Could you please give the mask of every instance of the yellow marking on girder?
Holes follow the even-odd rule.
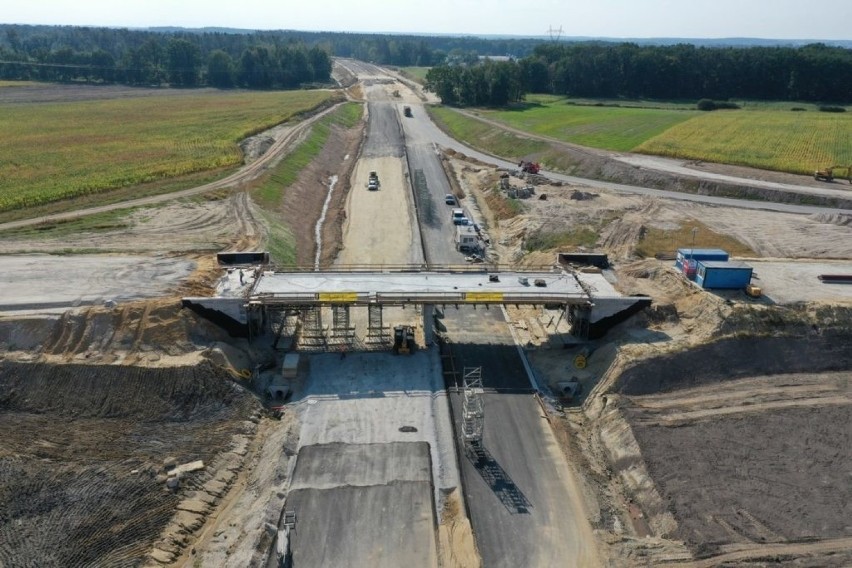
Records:
[[[320,302],[331,303],[352,303],[357,301],[357,292],[333,292],[331,293],[318,293],[318,299]]]
[[[504,297],[503,293],[497,292],[467,292],[464,296],[464,302],[480,302],[501,303]]]

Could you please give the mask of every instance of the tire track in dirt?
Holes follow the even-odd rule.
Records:
[[[797,375],[784,377],[782,384],[777,378],[760,378],[740,380],[722,387],[718,386],[681,391],[676,395],[671,394],[630,397],[630,406],[636,413],[635,423],[645,426],[677,426],[699,420],[746,413],[753,413],[797,407],[810,407],[852,404],[852,392],[848,386],[849,373],[829,373],[815,376]]]
[[[776,563],[780,557],[804,557],[835,552],[844,552],[848,554],[852,546],[852,538],[840,538],[808,543],[754,545],[742,550],[721,554],[709,558],[683,563],[666,564],[672,568],[712,568],[734,562],[761,559],[773,559]]]

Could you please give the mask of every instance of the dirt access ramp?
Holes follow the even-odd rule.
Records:
[[[837,310],[832,327],[813,327],[800,335],[774,338],[755,337],[727,339],[678,353],[648,359],[632,364],[616,363],[614,389],[596,402],[601,413],[596,424],[613,468],[637,509],[634,522],[660,538],[682,541],[697,560],[745,566],[761,558],[797,558],[802,565],[842,566],[852,560],[849,550],[830,545],[852,538],[849,522],[852,498],[847,474],[852,468],[850,421],[852,417],[852,350],[848,328],[849,310]],[[803,543],[826,543],[824,549],[797,546]]]

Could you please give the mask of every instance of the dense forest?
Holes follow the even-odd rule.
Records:
[[[852,49],[815,44],[795,48],[781,47],[717,48],[682,44],[670,46],[639,46],[635,44],[582,43],[578,44],[547,44],[536,47],[531,55],[515,62],[469,67],[445,65],[431,69],[427,76],[427,86],[439,95],[445,103],[463,106],[491,105],[500,106],[508,102],[521,100],[525,93],[546,93],[579,97],[604,98],[640,98],[673,100],[726,99],[780,100],[847,103],[852,102]]]
[[[524,39],[492,40],[446,36],[417,36],[285,31],[186,30],[180,29],[137,30],[64,26],[30,26],[2,24],[0,28],[0,79],[68,82],[117,83],[141,85],[201,86],[263,88],[290,88],[301,84],[329,82],[330,56],[348,57],[384,64],[404,66],[432,66],[446,61],[474,62],[479,54],[510,54],[516,56],[528,55],[542,40]]]
[[[790,100],[838,103],[852,102],[852,49],[813,43],[799,47],[769,46],[731,47],[594,42],[556,42],[530,38],[496,39],[469,37],[360,34],[330,32],[203,30],[166,29],[140,30],[62,26],[0,25],[0,79],[152,85],[267,88],[288,88],[330,82],[331,56],[350,57],[387,65],[432,67],[426,83],[446,104],[499,106],[524,99],[525,93],[547,93],[581,97],[642,98],[676,100],[725,99]],[[483,61],[481,56],[511,55],[511,61]]]

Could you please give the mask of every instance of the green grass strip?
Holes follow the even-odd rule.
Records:
[[[618,151],[628,151],[647,140],[664,132],[670,128],[695,116],[699,111],[674,110],[657,108],[635,108],[575,105],[561,98],[531,96],[525,104],[517,105],[509,109],[493,110],[481,109],[476,112],[486,118],[499,121],[513,128],[563,141],[590,147]]]
[[[262,184],[252,191],[253,198],[263,210],[263,214],[268,224],[269,232],[267,247],[272,261],[279,264],[296,264],[295,238],[291,229],[282,222],[275,213],[287,188],[297,180],[303,169],[309,165],[320,153],[328,140],[333,124],[346,129],[354,127],[361,119],[363,110],[361,104],[349,102],[343,105],[333,112],[319,120],[311,128],[311,132],[305,140],[276,166]]]

